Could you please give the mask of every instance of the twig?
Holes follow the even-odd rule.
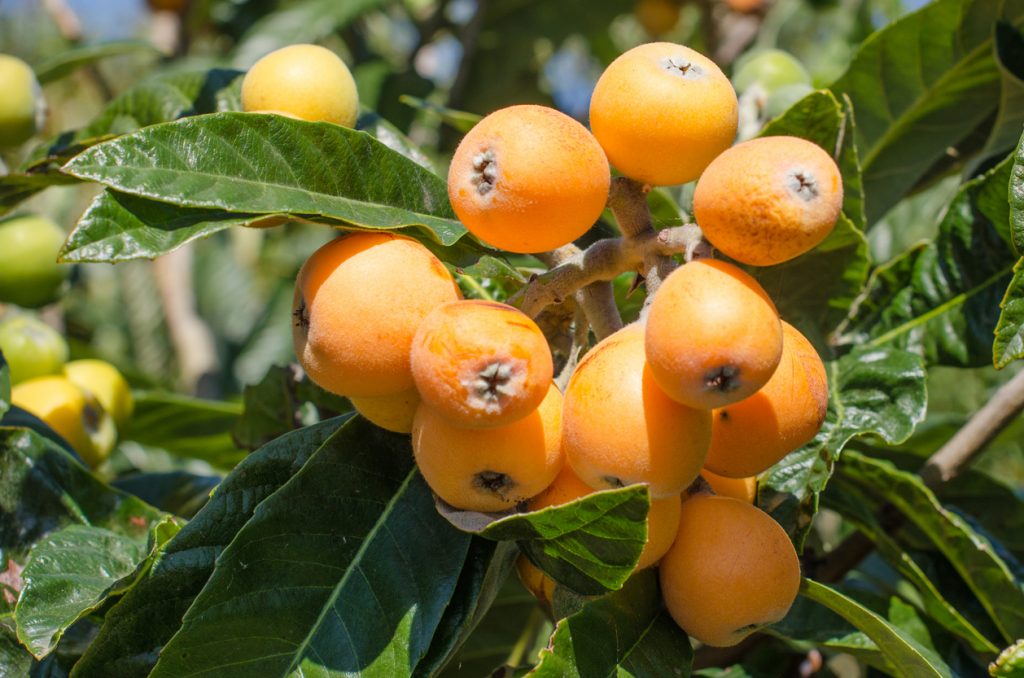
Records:
[[[192,275],[192,245],[187,245],[156,260],[153,264],[165,318],[180,368],[182,385],[188,391],[207,398],[216,394],[216,376],[219,369],[216,349],[212,333],[195,309]]]
[[[651,187],[626,177],[617,177],[613,180],[607,206],[613,213],[625,238],[629,240],[643,240],[655,233],[649,208],[646,197]],[[646,309],[661,283],[677,267],[671,257],[650,249],[645,249],[642,253],[642,266],[641,271],[647,291],[647,299],[644,305]]]
[[[1024,370],[1001,387],[987,404],[977,411],[959,431],[928,459],[918,472],[930,489],[935,490],[957,477],[978,454],[1024,410]],[[824,582],[837,582],[874,550],[875,544],[861,532],[857,532],[846,539],[821,559],[815,569],[815,577]],[[879,521],[886,532],[891,532],[903,522],[903,516],[893,507],[887,504],[880,510]]]
[[[582,308],[591,327],[599,340],[622,328],[622,321],[611,290],[610,278],[594,278],[596,279],[560,289],[549,288],[549,292],[553,292],[548,301],[534,306],[529,310],[520,306],[522,311],[535,318],[547,306],[560,303],[570,295],[575,295],[576,302]],[[519,299],[524,299],[535,282],[557,270],[571,270],[573,266],[570,262],[585,257],[592,247],[583,252],[576,245],[569,244],[555,250],[536,255],[546,264],[552,267],[551,271],[536,278],[509,301],[516,306]]]

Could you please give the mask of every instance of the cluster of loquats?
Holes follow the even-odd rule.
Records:
[[[657,286],[641,319],[601,340],[578,363],[562,394],[554,383],[551,349],[534,320],[509,304],[465,299],[443,263],[417,240],[387,232],[355,232],[328,243],[310,257],[298,275],[294,301],[295,352],[308,375],[323,388],[349,398],[359,413],[387,430],[410,434],[418,469],[438,497],[456,509],[485,512],[544,509],[605,489],[641,483],[649,488],[648,537],[637,568],[658,566],[665,605],[682,629],[706,645],[733,645],[760,627],[783,618],[795,598],[801,577],[798,556],[782,527],[754,505],[757,475],[812,439],[824,421],[828,398],[825,367],[809,340],[781,318],[771,297],[741,265],[767,266],[801,255],[822,241],[835,225],[842,199],[841,175],[830,155],[810,142],[792,137],[760,138],[733,146],[737,127],[737,99],[731,84],[714,62],[687,47],[653,42],[623,53],[601,76],[592,97],[589,130],[556,110],[534,105],[511,106],[488,115],[462,139],[449,168],[448,191],[455,213],[470,232],[489,246],[516,253],[540,253],[568,244],[590,229],[608,203],[612,166],[638,184],[669,185],[697,180],[693,213],[707,240],[730,259],[696,258],[676,268]],[[553,583],[523,559],[518,568],[527,586],[549,600]],[[278,102],[263,100],[255,109],[299,114]]]

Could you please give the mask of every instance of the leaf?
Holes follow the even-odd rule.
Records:
[[[578,612],[559,621],[547,649],[542,651],[538,665],[530,674],[539,678],[554,677],[560,678],[619,675],[624,676],[689,676],[693,655],[688,639],[663,609],[655,571],[648,568],[636,574],[619,590],[587,604]]]
[[[874,641],[848,621],[828,608],[805,597],[798,597],[784,619],[764,628],[765,633],[793,642],[809,642],[818,647],[832,651],[851,655],[870,665],[891,670],[892,666],[887,661]]]
[[[995,330],[995,337],[993,345],[993,364],[999,369],[1024,356],[1024,257],[1018,261],[1013,270],[1013,277],[1000,304],[1001,312]]]
[[[992,338],[998,317],[998,302],[1009,283],[1015,260],[1001,230],[1008,222],[1007,184],[1010,176],[1010,158],[989,172],[963,185],[943,218],[936,241],[922,244],[873,272],[862,295],[836,333],[836,342],[841,345],[882,347],[888,345],[921,354],[929,365],[979,366],[992,360]]]
[[[89,525],[70,525],[49,535],[34,545],[22,574],[24,583],[15,613],[19,639],[38,660],[52,652],[63,634],[72,624],[97,609],[110,597],[125,592],[134,582],[132,575],[140,565],[177,531],[178,527],[171,519],[153,525],[149,542],[144,537],[131,537]]]
[[[408,95],[400,95],[399,102],[418,110],[426,112],[461,133],[465,134],[481,120],[482,116],[473,113],[452,109],[424,99]]]
[[[3,417],[6,412],[11,408],[11,390],[10,369],[3,355],[2,351],[0,351],[0,417]]]
[[[998,556],[989,540],[975,530],[961,517],[945,508],[925,485],[919,476],[898,470],[890,463],[851,452],[845,456],[840,472],[863,490],[886,500],[926,535],[929,539],[947,558],[978,598],[1007,640],[1024,637],[1024,590],[1007,563]]]
[[[995,653],[999,648],[989,640],[958,611],[955,605],[944,597],[944,593],[927,575],[908,552],[903,549],[896,540],[892,538],[873,515],[871,502],[865,497],[840,474],[833,482],[829,492],[824,495],[827,505],[849,520],[874,543],[882,557],[917,590],[921,598],[924,610],[933,619],[950,632],[966,640],[972,649],[981,653]]]
[[[646,519],[650,504],[649,492],[644,484],[619,489],[596,492],[568,503],[532,512],[509,515],[493,521],[485,514],[458,511],[445,505],[445,516],[457,526],[493,540],[515,540],[528,558],[556,581],[583,595],[597,595],[620,588],[632,573],[647,539]]]
[[[466,231],[455,219],[448,201],[446,182],[377,141],[370,135],[328,123],[312,123],[269,114],[222,113],[187,118],[176,122],[156,125],[89,148],[66,164],[63,170],[75,176],[98,182],[119,191],[185,207],[219,209],[250,214],[283,214],[328,219],[360,228],[387,229],[416,225],[441,244],[449,245],[457,241]]]
[[[857,116],[856,141],[861,154],[868,223],[876,221],[918,182],[950,147],[954,147],[995,112],[1001,88],[1000,73],[994,57],[992,28],[1000,18],[1018,27],[1024,20],[1024,7],[1014,1],[1005,3],[988,0],[937,0],[875,32],[864,41],[844,75],[831,87],[835,94],[849,96]]]
[[[900,672],[917,677],[929,676],[951,678],[953,674],[940,658],[919,644],[905,632],[894,626],[877,614],[864,607],[849,597],[823,584],[803,578],[800,591],[801,595],[828,608],[841,616],[863,632],[876,644],[892,665],[899,668]]]
[[[339,418],[286,434],[245,458],[225,479],[197,515],[167,544],[144,577],[107,613],[99,633],[76,666],[76,675],[126,678],[147,676],[155,664],[159,651],[179,628],[182,618],[213,572],[215,560],[252,516],[256,508],[300,470],[311,455],[341,431],[344,420]]]
[[[998,113],[987,142],[975,161],[968,167],[968,172],[973,174],[977,166],[992,156],[1004,153],[1014,148],[1018,141],[1024,122],[1024,36],[1009,23],[999,21],[995,28],[995,54],[1000,71],[1002,85]]]
[[[147,532],[149,524],[160,518],[161,513],[136,498],[112,488],[92,475],[60,446],[29,429],[1,426],[0,434],[0,496],[4,497],[3,510],[0,514],[0,552],[13,553],[26,549],[52,532],[70,524],[82,524],[101,527],[126,537],[143,538]]]
[[[91,262],[114,263],[142,258],[153,259],[170,252],[185,244],[234,226],[253,225],[275,218],[275,215],[241,214],[218,210],[175,207],[106,189],[95,197],[59,251],[59,261],[72,263]]]
[[[437,169],[429,157],[400,130],[376,112],[365,111],[360,114],[356,124],[357,129],[368,133],[392,150],[402,155],[428,170],[436,173]]]
[[[1003,650],[994,662],[990,665],[989,670],[990,675],[997,678],[1005,677],[1009,678],[1011,677],[1018,678],[1024,671],[1024,640],[1019,640],[1014,643]]]
[[[256,449],[288,431],[320,421],[318,407],[335,415],[352,411],[351,405],[344,398],[330,394],[312,382],[296,364],[285,367],[276,366],[270,369],[259,384],[245,386],[243,392],[244,409],[233,430],[232,435],[237,444],[244,449]]]
[[[36,76],[40,84],[44,85],[62,78],[80,68],[92,65],[107,58],[129,54],[139,54],[157,57],[161,54],[153,45],[147,42],[136,40],[125,40],[121,41],[111,41],[79,46],[66,50],[47,59],[35,68]]]
[[[39,192],[51,186],[72,184],[78,182],[74,178],[54,172],[21,173],[17,172],[0,176],[0,216],[4,215],[16,206]]]
[[[139,473],[119,477],[112,482],[113,486],[137,497],[159,509],[187,519],[191,518],[204,506],[212,492],[222,480],[220,476],[198,475],[183,471]]]
[[[352,674],[390,676],[410,675],[427,650],[457,583],[471,538],[445,522],[434,509],[432,493],[415,469],[408,437],[389,433],[355,417],[308,459],[303,469],[263,503],[220,556],[213,575],[184,618],[181,628],[162,650],[152,677],[209,672],[219,676]]]
[[[33,662],[33,658],[17,640],[13,630],[9,629],[6,625],[0,624],[0,675],[7,676],[29,676]]]
[[[1009,221],[1011,236],[1011,241],[1017,254],[1024,256],[1024,136],[1018,145],[1013,157],[1013,161],[1009,183]]]
[[[134,414],[126,429],[122,433],[122,437],[144,445],[161,448],[179,456],[203,460],[218,468],[231,469],[245,456],[246,452],[237,448],[231,437],[231,432],[239,420],[242,410],[237,404],[195,398],[175,394],[156,392],[136,393]]]
[[[339,31],[367,11],[382,4],[382,0],[347,0],[341,3],[334,0],[307,0],[299,2],[293,2],[267,14],[252,25],[242,38],[233,57],[233,63],[246,70],[258,59],[277,48],[298,43],[315,43]]]
[[[926,410],[925,371],[920,359],[913,354],[893,349],[857,348],[838,360],[827,364],[830,395],[826,418],[820,431],[810,443],[788,455],[759,478],[759,505],[786,529],[797,548],[801,552],[812,519],[818,508],[818,497],[827,484],[842,449],[854,437],[869,433],[877,435],[893,445],[906,440],[924,417]]]

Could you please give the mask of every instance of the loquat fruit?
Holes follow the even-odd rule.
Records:
[[[349,397],[351,404],[357,412],[372,423],[388,431],[405,434],[411,433],[415,413],[421,403],[421,399],[417,390],[413,388],[406,391],[381,396],[359,397]]]

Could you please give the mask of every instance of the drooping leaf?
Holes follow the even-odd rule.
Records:
[[[906,674],[923,677],[952,678],[953,674],[947,665],[931,651],[923,647],[907,633],[894,626],[880,616],[838,591],[823,584],[804,578],[801,583],[801,595],[837,613],[870,638],[893,665]]]
[[[38,65],[35,70],[38,81],[43,85],[58,80],[83,67],[93,65],[107,58],[131,54],[157,57],[160,53],[155,46],[148,42],[136,40],[118,40],[77,46],[54,55]]]
[[[99,633],[75,668],[78,675],[117,676],[127,678],[147,676],[156,662],[159,651],[179,628],[182,618],[213,572],[215,560],[252,516],[257,507],[301,469],[310,456],[341,430],[344,419],[339,418],[286,434],[245,458],[223,482],[200,512],[167,544],[144,577],[107,613]]]
[[[8,174],[0,175],[0,217],[22,202],[50,186],[76,184],[77,179],[55,172],[44,172],[26,173],[17,172]]]
[[[919,476],[898,470],[890,463],[851,452],[844,459],[840,472],[866,492],[884,498],[920,530],[947,558],[978,598],[1007,640],[1024,637],[1024,588],[1007,563],[1000,557],[987,538],[974,529],[961,516],[943,507]]]
[[[408,437],[389,433],[356,417],[311,456],[301,471],[261,505],[217,560],[214,573],[185,616],[181,628],[162,650],[152,677],[208,672],[221,676],[286,675],[409,676],[427,652],[459,578],[471,537],[453,528],[435,512],[431,491],[415,469]]]
[[[246,69],[269,52],[278,48],[297,43],[315,43],[343,28],[368,10],[382,4],[382,0],[347,0],[341,3],[334,0],[304,0],[290,3],[256,21],[247,31],[234,51],[233,62],[239,68]]]
[[[995,338],[993,344],[993,363],[997,368],[1001,368],[1024,356],[1024,258],[1021,258],[1014,267],[1011,281],[1000,304],[1001,312],[995,330]]]
[[[539,663],[531,674],[540,678],[557,678],[600,676],[689,676],[693,656],[692,649],[686,636],[663,609],[655,571],[648,569],[637,573],[619,590],[587,604],[578,612],[559,621],[547,649],[542,651]]]
[[[157,508],[189,520],[204,506],[215,487],[220,484],[222,477],[214,475],[198,475],[183,471],[140,473],[121,476],[111,482],[113,486],[137,497]]]
[[[892,666],[887,661],[875,642],[851,623],[828,608],[799,595],[786,617],[782,620],[765,628],[766,633],[794,642],[811,642],[817,647],[854,656],[861,661],[878,668],[891,670]]]
[[[80,178],[96,181],[116,190],[180,206],[272,215],[283,214],[315,218],[366,229],[416,227],[441,244],[453,244],[466,232],[450,210],[446,182],[368,135],[329,123],[311,123],[277,115],[234,113],[223,113],[192,117],[155,126],[89,148],[66,164],[63,170]]]
[[[136,395],[134,415],[122,434],[122,438],[145,445],[162,448],[179,456],[200,459],[220,468],[231,469],[245,456],[246,452],[238,448],[232,440],[231,433],[243,411],[238,404],[194,398],[176,394],[156,392],[143,392]]]
[[[907,439],[924,416],[926,409],[925,371],[920,359],[913,354],[889,348],[858,348],[836,361],[827,364],[830,395],[826,418],[820,431],[810,443],[790,454],[766,472],[759,480],[759,505],[786,529],[800,551],[812,519],[817,512],[819,495],[825,488],[841,451],[852,438],[865,434],[875,434],[892,444]]]
[[[1024,23],[1024,7],[1015,2],[994,2],[990,0],[937,0],[875,32],[865,40],[845,73],[832,87],[833,92],[849,96],[857,116],[856,138],[861,154],[868,223],[876,221],[923,177],[933,165],[997,110],[1001,88],[1000,72],[993,53],[993,28],[1000,18],[1017,27]]]
[[[833,482],[829,492],[824,495],[827,505],[849,520],[874,543],[883,558],[919,592],[925,612],[950,632],[965,640],[976,651],[982,653],[996,653],[999,648],[988,639],[963,616],[953,603],[945,598],[943,592],[927,575],[914,559],[880,524],[872,512],[872,503],[865,498],[861,492],[840,474]]]
[[[997,324],[999,301],[1010,280],[1016,258],[1009,247],[1007,189],[1011,167],[1009,158],[989,172],[963,185],[943,218],[936,241],[923,244],[873,272],[861,297],[837,332],[837,343],[850,345],[893,346],[923,355],[928,365],[980,366],[992,360],[992,334]]]
[[[53,533],[34,545],[21,576],[24,583],[15,613],[19,640],[39,659],[51,653],[64,633],[72,624],[98,608],[110,597],[121,594],[133,585],[137,568],[178,531],[179,526],[168,518],[152,525],[148,539],[128,536],[102,528],[86,525],[73,524]]]
[[[552,578],[580,594],[596,595],[620,588],[634,569],[647,538],[646,519],[650,504],[647,486],[638,485],[619,489],[596,492],[568,503],[532,512],[507,516],[491,522],[486,514],[458,511],[446,506],[446,517],[458,526],[490,539],[517,541],[526,556]]]

